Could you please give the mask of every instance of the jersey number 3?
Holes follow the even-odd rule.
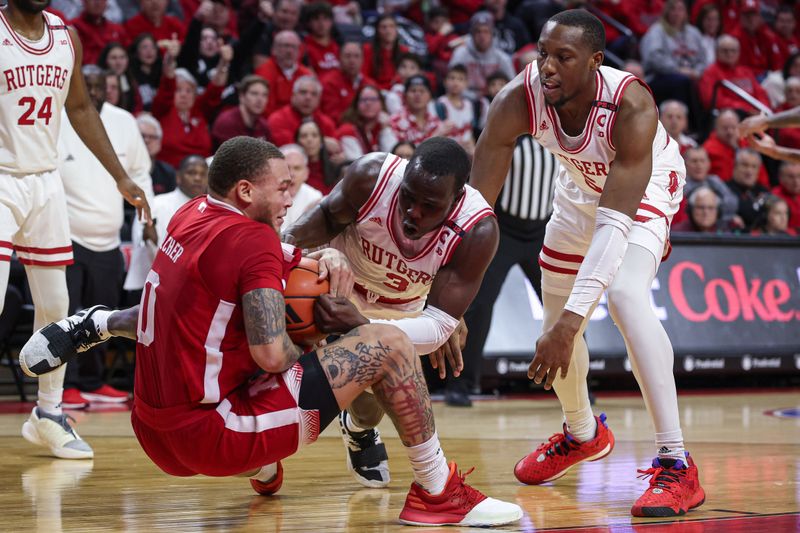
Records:
[[[32,116],[36,109],[37,105],[36,99],[30,96],[24,96],[19,101],[17,105],[24,108],[22,113],[18,120],[18,125],[27,126],[31,126],[35,124],[35,120]],[[43,119],[46,126],[49,125],[52,114],[52,97],[48,96],[43,101],[36,114],[36,118]]]
[[[400,292],[404,292],[407,288],[409,284],[409,280],[398,275],[391,273],[386,273],[387,278],[391,280],[391,283],[385,281],[383,284],[388,287],[396,291]]]

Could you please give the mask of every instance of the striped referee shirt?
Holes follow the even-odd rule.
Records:
[[[506,222],[512,225],[522,232],[541,227],[547,220],[552,210],[552,205],[555,181],[561,167],[555,156],[544,148],[528,134],[518,137],[514,151],[512,163],[504,185],[495,208],[501,223]]]

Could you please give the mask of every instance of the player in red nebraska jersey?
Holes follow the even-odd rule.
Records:
[[[275,494],[283,482],[280,461],[316,439],[319,433],[366,388],[370,387],[391,416],[409,456],[415,479],[400,517],[407,524],[437,524],[498,525],[516,521],[522,516],[519,506],[488,498],[465,483],[454,462],[448,465],[440,447],[421,366],[409,338],[395,327],[383,324],[368,324],[348,332],[340,339],[306,355],[291,342],[286,331],[283,283],[298,254],[285,257],[277,233],[291,200],[289,169],[281,153],[273,144],[247,137],[236,137],[222,144],[209,170],[209,195],[192,200],[174,215],[148,278],[140,306],[120,312],[95,307],[37,331],[21,352],[22,364],[27,373],[37,374],[51,370],[113,334],[137,339],[137,371],[132,424],[145,453],[164,471],[173,475],[249,476],[254,490],[265,495]],[[332,291],[345,297],[353,287],[336,263],[338,251],[316,252],[330,274]]]
[[[89,98],[80,72],[82,61],[82,46],[77,34],[57,16],[44,10],[50,5],[50,0],[11,0],[0,11],[0,312],[7,286],[12,252],[16,252],[25,268],[35,307],[34,323],[37,327],[67,315],[68,301],[65,266],[72,263],[72,251],[64,191],[57,169],[57,144],[63,108],[78,135],[114,178],[122,195],[150,218],[145,194],[125,173],[109,141],[97,111]],[[46,447],[57,457],[71,459],[92,458],[92,448],[73,430],[62,410],[64,368],[39,378],[38,402],[22,429],[23,437],[31,443]]]
[[[704,493],[699,483],[697,467],[684,448],[674,379],[672,344],[650,305],[650,289],[668,242],[668,226],[681,201],[685,169],[677,147],[660,124],[654,100],[645,83],[622,71],[602,66],[606,35],[601,22],[587,11],[577,9],[564,11],[551,18],[544,27],[538,43],[539,58],[500,92],[491,103],[487,125],[476,147],[470,182],[493,204],[501,189],[511,161],[517,136],[529,132],[540,144],[559,157],[563,166],[556,183],[553,215],[548,223],[541,255],[544,325],[527,375],[536,382],[554,387],[566,419],[563,430],[517,463],[514,474],[523,483],[538,484],[558,478],[578,462],[599,459],[610,453],[615,442],[603,416],[595,418],[590,405],[586,381],[590,357],[582,333],[602,293],[607,289],[610,312],[624,338],[633,370],[655,428],[657,456],[645,474],[652,475],[650,486],[630,509],[635,516],[669,516],[682,514],[704,503]]]

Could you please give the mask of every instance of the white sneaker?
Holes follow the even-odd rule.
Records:
[[[52,454],[56,457],[64,459],[93,459],[93,450],[77,433],[70,425],[68,421],[68,415],[51,415],[41,410],[35,406],[28,420],[22,426],[22,436],[31,443],[49,448]]]
[[[388,456],[386,449],[380,438],[380,434],[377,428],[371,429],[361,432],[352,432],[347,429],[346,420],[350,417],[346,410],[339,413],[339,422],[343,439],[347,452],[347,468],[359,484],[371,488],[382,488],[388,486],[390,479]]]

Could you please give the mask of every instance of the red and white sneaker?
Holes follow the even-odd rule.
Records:
[[[250,478],[251,487],[260,495],[268,496],[277,493],[282,486],[283,478],[283,470],[281,462],[277,461],[277,473],[270,481],[265,482]]]
[[[74,388],[64,389],[61,405],[64,409],[85,409],[89,406],[90,402],[78,389]]]
[[[666,517],[683,515],[690,510],[702,505],[705,500],[705,494],[699,482],[698,470],[692,459],[687,452],[687,461],[673,461],[657,458],[653,460],[652,467],[646,470],[638,470],[641,479],[650,476],[650,485],[644,493],[635,503],[631,510],[632,516],[643,517]]]
[[[91,401],[106,403],[123,403],[129,400],[129,393],[114,388],[109,385],[105,384],[95,390],[88,392],[82,392],[83,397]]]
[[[606,424],[606,416],[603,412],[599,417],[595,417],[597,421],[597,432],[594,439],[584,442],[578,442],[567,430],[565,423],[563,427],[563,433],[557,433],[550,437],[548,441],[540,445],[537,449],[520,460],[516,465],[514,471],[515,476],[520,482],[531,485],[539,484],[555,480],[565,475],[571,467],[583,461],[596,461],[611,453],[615,442],[613,434]]]
[[[403,523],[413,525],[455,525],[478,526],[496,526],[518,521],[522,516],[522,509],[517,505],[490,498],[465,483],[465,479],[474,469],[470,470],[463,474],[457,471],[457,465],[451,461],[449,477],[442,494],[433,496],[416,483],[412,483],[399,519]]]

